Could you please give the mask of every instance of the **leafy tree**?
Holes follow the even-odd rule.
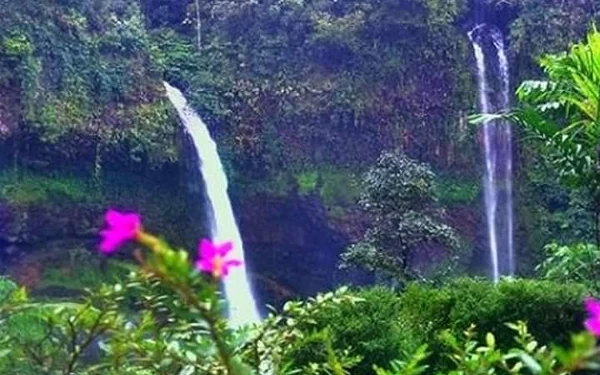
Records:
[[[419,269],[417,255],[420,251],[447,252],[458,248],[458,239],[453,229],[443,222],[444,212],[440,207],[435,196],[434,175],[428,165],[419,163],[398,152],[389,152],[381,155],[377,163],[367,174],[363,182],[363,190],[359,203],[371,218],[371,225],[360,242],[353,245],[342,255],[343,265],[358,265],[391,277],[402,280],[419,278],[422,273]]]

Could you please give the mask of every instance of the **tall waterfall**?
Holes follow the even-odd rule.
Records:
[[[483,183],[485,206],[490,254],[491,275],[496,282],[503,275],[514,275],[515,269],[515,263],[513,239],[514,235],[512,177],[512,144],[511,125],[503,121],[494,121],[483,124],[481,131],[483,136],[483,145],[485,161],[485,170]],[[509,66],[502,33],[494,26],[486,24],[480,24],[468,33],[473,46],[478,74],[478,88],[480,111],[487,114],[508,109],[510,104],[510,85]]]
[[[233,241],[232,257],[244,261],[244,255],[243,244],[228,194],[228,182],[218,152],[216,144],[210,134],[206,125],[197,114],[189,105],[180,90],[164,82],[168,97],[176,109],[184,126],[192,138],[200,163],[199,167],[205,182],[206,194],[209,204],[208,216],[210,221],[212,241],[217,242]],[[225,290],[229,307],[229,320],[233,327],[258,322],[260,318],[248,279],[245,263],[241,267],[232,269],[224,282]]]

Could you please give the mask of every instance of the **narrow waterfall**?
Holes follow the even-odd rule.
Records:
[[[485,170],[483,182],[485,207],[490,255],[491,275],[494,281],[498,281],[502,275],[514,275],[515,269],[515,263],[513,237],[514,236],[512,178],[512,137],[510,124],[502,121],[485,122],[482,127],[485,164]],[[510,95],[509,66],[502,34],[496,27],[486,24],[479,24],[468,33],[473,46],[476,63],[480,112],[487,114],[508,109],[510,105]]]
[[[501,139],[501,144],[503,148],[501,154],[505,163],[504,180],[504,191],[506,203],[505,211],[506,229],[507,263],[507,274],[511,276],[515,275],[514,232],[513,193],[513,187],[512,132],[511,124],[504,122],[500,125],[502,130]],[[497,50],[497,54],[501,84],[501,90],[502,94],[501,99],[500,110],[507,110],[510,106],[510,81],[509,64],[503,37],[500,31],[496,29],[497,33],[494,34],[494,44]]]
[[[199,167],[205,182],[207,197],[210,209],[208,213],[211,229],[211,237],[214,242],[232,241],[234,246],[232,252],[234,258],[244,261],[244,255],[243,244],[236,221],[228,194],[228,182],[218,153],[217,146],[210,134],[206,125],[188,103],[180,90],[164,82],[168,97],[176,109],[184,126],[192,138],[200,163]],[[229,275],[224,281],[225,291],[229,308],[229,322],[235,327],[258,322],[260,318],[248,279],[245,262],[242,267],[232,269]]]

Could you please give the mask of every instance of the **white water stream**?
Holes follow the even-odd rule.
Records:
[[[510,124],[500,121],[494,121],[482,124],[485,162],[485,170],[483,184],[488,237],[490,253],[491,275],[494,281],[498,281],[502,275],[514,275],[515,269],[515,262],[513,238],[514,236],[512,178],[512,140]],[[509,66],[502,33],[494,27],[484,24],[479,24],[468,34],[472,43],[476,60],[479,101],[480,111],[485,114],[508,109],[510,104],[510,85]],[[494,90],[490,81],[497,84]],[[493,54],[489,53],[491,49],[496,50]],[[490,65],[494,69],[487,69]]]
[[[211,227],[211,235],[213,242],[220,243],[228,241],[233,242],[232,259],[238,259],[245,263],[240,267],[231,268],[229,275],[224,279],[225,292],[228,302],[230,324],[234,327],[259,322],[260,318],[247,274],[242,240],[228,194],[228,181],[219,156],[217,146],[210,134],[206,125],[194,110],[190,107],[181,91],[165,82],[168,97],[176,109],[182,122],[193,141],[195,149],[198,155],[200,164],[199,168],[204,179],[209,207],[208,215]]]

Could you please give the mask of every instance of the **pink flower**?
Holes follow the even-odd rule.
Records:
[[[135,213],[122,213],[112,209],[111,209],[105,213],[105,221],[108,227],[107,229],[101,231],[99,235],[103,238],[100,244],[100,250],[104,253],[111,253],[117,250],[119,246],[128,241],[134,240],[141,230],[141,219],[139,214]]]
[[[225,260],[226,256],[233,248],[232,242],[228,242],[218,245],[207,239],[203,239],[199,245],[198,252],[200,257],[196,262],[196,267],[198,270],[210,273],[216,278],[224,277],[229,274],[229,268],[232,267],[241,266],[242,262],[234,259],[230,260]]]
[[[593,298],[589,298],[585,300],[585,305],[588,315],[588,319],[585,320],[584,324],[587,330],[594,335],[600,337],[600,301]]]

